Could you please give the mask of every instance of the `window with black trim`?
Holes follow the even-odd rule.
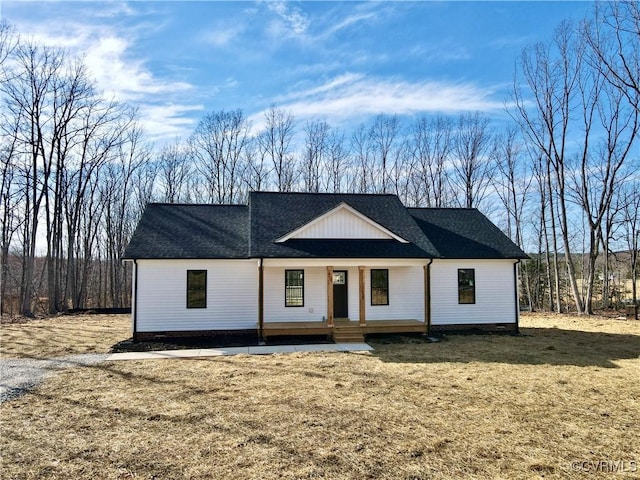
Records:
[[[187,270],[187,308],[207,308],[207,270]]]
[[[371,305],[389,305],[389,273],[388,269],[371,269]]]
[[[475,269],[458,269],[458,288],[459,304],[475,304]]]
[[[285,270],[285,307],[300,307],[304,306],[304,270],[297,269],[299,270]]]

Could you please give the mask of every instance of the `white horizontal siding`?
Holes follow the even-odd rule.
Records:
[[[327,306],[326,273],[326,267],[289,267],[286,269],[304,269],[304,307],[285,307],[285,268],[279,267],[265,267],[264,272],[264,322],[322,321],[326,315]]]
[[[138,331],[236,330],[257,328],[258,306],[257,260],[137,260],[138,282],[136,309]],[[431,320],[433,325],[497,323],[515,323],[513,260],[435,260],[431,267]],[[264,272],[264,322],[305,321],[320,321],[327,316],[326,266],[298,266],[293,261],[285,266],[266,266]],[[364,271],[365,305],[366,320],[416,319],[424,322],[423,283],[423,266],[389,266],[389,306],[372,306],[370,298],[370,264]],[[207,269],[207,309],[186,309],[186,271],[191,269]],[[305,272],[305,307],[284,307],[284,271],[288,268],[302,268]],[[458,305],[457,272],[459,268],[475,268],[476,292],[476,303],[471,305]],[[341,266],[337,261],[333,266],[334,270],[348,270],[348,316],[353,320],[359,319],[359,285],[358,266]],[[382,261],[376,261],[375,268],[386,268]]]
[[[321,239],[390,239],[392,237],[372,224],[365,221],[346,209],[340,209],[310,225],[299,232],[292,238]]]
[[[264,267],[264,322],[321,321],[327,318],[327,266],[317,267],[288,265],[287,267]],[[424,282],[422,265],[407,267],[389,267],[389,306],[371,306],[370,277],[370,268],[366,267],[364,272],[365,310],[366,319],[372,320],[415,319],[424,322]],[[285,307],[285,269],[304,269],[304,307]],[[335,271],[344,270],[348,271],[348,316],[353,321],[357,321],[359,317],[359,274],[358,267],[341,265],[337,263],[332,266]]]
[[[424,321],[424,274],[422,265],[413,267],[389,267],[389,305],[371,305],[371,276],[369,267],[365,271],[365,311],[367,320],[391,320],[396,319],[400,320],[409,319]]]
[[[515,301],[513,265],[514,260],[435,260],[431,267],[431,321],[432,325],[499,323],[515,323]],[[458,269],[475,269],[475,304],[458,304]]]
[[[257,261],[241,260],[138,260],[137,317],[137,328],[138,332],[208,330],[231,330],[256,329],[258,321],[258,284]],[[186,286],[187,270],[207,270],[207,309],[186,309]]]

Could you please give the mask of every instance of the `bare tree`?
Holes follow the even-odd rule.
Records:
[[[376,177],[374,160],[369,134],[365,125],[361,124],[353,133],[351,139],[351,150],[354,162],[355,175],[353,177],[353,184],[350,190],[359,193],[373,193],[376,183],[375,177]]]
[[[21,218],[16,214],[24,197],[22,191],[15,183],[20,173],[14,162],[15,150],[15,136],[11,136],[5,144],[3,135],[0,139],[0,168],[2,175],[2,181],[0,185],[0,219],[1,223],[0,254],[0,313],[13,312],[13,302],[7,302],[9,271],[9,260],[11,245],[15,234],[22,226]]]
[[[469,208],[478,207],[487,194],[494,175],[494,165],[490,158],[490,151],[492,143],[492,137],[489,131],[489,118],[477,112],[473,114],[464,114],[459,117],[457,128],[454,134],[454,142],[453,181],[458,189],[458,193],[461,197],[458,201],[459,205]]]
[[[587,42],[590,48],[588,59],[593,67],[598,70],[607,81],[621,92],[637,111],[640,107],[640,3],[632,0],[622,1],[594,2],[594,20],[585,22],[583,31]]]
[[[54,122],[50,118],[64,119],[64,112],[69,112],[69,105],[63,106],[64,101],[62,92],[63,72],[66,56],[63,51],[47,48],[31,43],[21,43],[12,52],[12,62],[4,62],[10,65],[10,71],[3,74],[2,91],[4,103],[2,112],[9,120],[2,132],[8,137],[10,143],[15,143],[15,156],[22,165],[20,169],[24,174],[22,181],[25,194],[23,203],[22,258],[23,262],[20,298],[20,312],[26,315],[32,315],[33,284],[35,279],[35,270],[36,244],[43,200],[47,205],[51,178],[54,171],[54,155],[58,153],[64,127],[64,121]],[[47,246],[51,245],[51,229],[47,228]],[[48,227],[51,226],[51,211],[47,210]]]
[[[413,206],[417,206],[410,194],[410,190],[411,180],[414,176],[415,162],[410,152],[408,141],[398,141],[392,152],[391,164],[388,173],[388,191],[398,196],[405,205]]]
[[[498,174],[496,191],[506,212],[507,234],[518,246],[523,246],[523,228],[524,212],[533,178],[524,155],[523,147],[518,141],[516,127],[509,127],[504,135],[496,138],[496,145],[494,149]],[[529,277],[526,273],[526,269],[520,269],[522,283],[524,287],[529,307],[532,308],[532,296]]]
[[[630,275],[632,288],[632,301],[634,305],[638,305],[638,266],[639,260],[638,256],[640,247],[640,183],[637,179],[632,182],[628,182],[622,192],[622,203],[623,207],[622,214],[624,238],[629,254]]]
[[[512,126],[505,131],[504,135],[497,137],[495,150],[497,163],[496,164],[499,175],[496,179],[497,187],[496,191],[505,209],[507,220],[507,234],[517,245],[522,246],[523,238],[523,216],[533,178],[523,145],[517,139],[517,129]]]
[[[374,156],[374,161],[378,171],[377,191],[383,193],[388,193],[392,190],[390,187],[391,182],[389,176],[389,171],[393,163],[401,155],[400,151],[401,147],[399,144],[400,126],[397,116],[393,116],[381,114],[375,117],[369,132],[371,152]]]
[[[553,42],[547,45],[540,43],[523,51],[520,64],[524,83],[528,89],[529,95],[526,99],[518,82],[514,87],[514,99],[515,109],[511,115],[521,127],[528,139],[540,153],[547,165],[548,194],[551,201],[558,200],[550,207],[552,223],[557,213],[562,237],[569,284],[578,313],[585,313],[584,305],[577,285],[575,267],[571,252],[567,199],[567,175],[569,159],[567,148],[572,112],[575,105],[576,93],[581,72],[584,47],[575,36],[573,25],[564,21],[556,30]],[[552,226],[552,234],[555,234],[555,226]]]
[[[11,55],[15,49],[18,43],[18,38],[15,33],[13,27],[5,20],[0,20],[0,66],[2,66]],[[2,80],[5,81],[9,79],[3,76]],[[2,71],[3,74],[8,72]]]
[[[250,191],[260,191],[268,187],[271,170],[266,158],[266,151],[261,148],[256,138],[251,138],[247,144],[245,151],[245,162],[246,166],[244,178],[244,183]]]
[[[103,166],[103,172],[99,189],[100,199],[104,213],[102,217],[102,233],[100,253],[104,252],[105,270],[105,279],[104,284],[105,300],[110,306],[121,307],[129,305],[130,293],[130,268],[120,260],[147,201],[151,199],[152,191],[147,180],[155,178],[155,166],[150,160],[149,148],[144,144],[142,130],[133,122],[118,147],[114,159]]]
[[[294,120],[292,115],[274,106],[272,106],[269,110],[265,112],[265,118],[266,124],[264,129],[258,134],[257,139],[260,155],[270,160],[273,167],[272,171],[275,177],[276,187],[279,192],[286,192],[292,190],[296,177],[295,161],[291,151],[291,143],[293,138],[294,128]]]
[[[619,89],[603,83],[600,72],[594,71],[598,79],[587,78],[591,87],[588,93],[583,95],[584,138],[588,139],[592,121],[598,121],[600,129],[605,133],[600,143],[585,141],[581,152],[579,175],[574,177],[574,188],[579,204],[588,223],[589,237],[589,249],[587,275],[587,287],[584,300],[586,313],[593,313],[593,300],[595,284],[596,268],[600,244],[604,247],[605,256],[608,252],[609,235],[603,235],[603,222],[609,231],[613,220],[611,216],[613,199],[627,176],[633,173],[624,167],[628,162],[632,147],[637,141],[639,126],[639,111],[633,107],[629,108],[625,97]],[[608,300],[608,275],[604,275],[603,281],[605,286],[603,301]],[[594,90],[601,87],[602,92]],[[609,265],[605,260],[605,268]]]
[[[186,201],[190,196],[188,182],[192,173],[192,154],[189,148],[176,139],[173,143],[166,145],[162,148],[157,156],[159,187],[162,191],[160,197],[164,202],[171,203],[178,203]]]
[[[242,181],[244,168],[243,161],[245,148],[248,141],[249,124],[241,110],[229,111],[229,113],[223,110],[207,114],[199,123],[190,141],[196,163],[196,167],[205,179],[209,201],[216,203],[235,203],[242,195]]]
[[[327,155],[327,159],[324,166],[325,171],[323,177],[325,180],[323,187],[324,191],[328,192],[337,193],[345,191],[347,182],[345,177],[350,168],[348,152],[345,147],[345,138],[343,133],[337,132],[334,128],[331,132],[328,139]]]
[[[19,226],[14,210],[18,207],[19,190],[15,188],[14,181],[16,174],[15,156],[18,122],[14,122],[2,114],[0,118],[0,122],[6,125],[0,139],[0,167],[2,175],[2,181],[0,185],[1,230],[0,245],[0,314],[8,311],[7,299],[9,272],[9,256],[12,239]],[[3,67],[5,62],[16,46],[16,39],[11,26],[4,20],[0,20],[0,82],[7,82],[10,78],[9,71]]]
[[[324,121],[316,119],[307,122],[304,129],[305,137],[304,151],[302,156],[300,165],[303,184],[303,190],[307,192],[319,192],[321,183],[321,174],[328,152],[328,142],[330,130],[330,126]]]
[[[452,139],[453,124],[448,117],[438,116],[430,121],[423,117],[416,121],[411,131],[410,146],[415,161],[414,180],[415,198],[416,204],[440,208],[448,205],[450,201],[449,192],[447,165],[453,149]]]
[[[88,287],[100,223],[105,206],[100,200],[99,190],[101,174],[105,165],[116,157],[122,144],[126,142],[131,129],[135,127],[135,113],[116,102],[108,102],[97,99],[87,103],[79,120],[76,143],[77,151],[66,164],[63,176],[63,207],[67,244],[66,251],[58,252],[60,260],[55,268],[60,277],[57,281],[61,286],[61,304],[55,306],[57,311],[64,310],[69,299],[74,308],[84,308],[89,294]],[[66,269],[62,268],[66,261]]]

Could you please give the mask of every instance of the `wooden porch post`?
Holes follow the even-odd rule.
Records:
[[[358,266],[359,274],[359,325],[363,327],[366,323],[365,310],[365,299],[364,278],[364,274],[365,266]]]
[[[433,259],[430,259],[429,263],[423,266],[424,274],[424,312],[425,332],[428,336],[430,334],[431,316],[431,309],[430,305],[431,301],[430,290],[430,269]]]
[[[333,266],[327,266],[327,319],[329,327],[333,327],[334,323],[334,318],[333,313],[334,309],[333,307],[334,303],[333,294]]]

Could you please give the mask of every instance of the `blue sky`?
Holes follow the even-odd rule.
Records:
[[[161,143],[179,136],[187,137],[204,113],[215,110],[241,108],[259,129],[264,111],[273,104],[290,111],[300,123],[317,116],[334,126],[350,129],[380,113],[408,116],[441,113],[455,115],[467,111],[484,111],[497,122],[506,120],[504,108],[518,55],[525,46],[548,40],[561,19],[579,19],[591,12],[592,2],[207,2],[68,2],[0,1],[0,13],[24,37],[84,54],[90,73],[100,89],[138,107],[142,122],[150,138]]]

